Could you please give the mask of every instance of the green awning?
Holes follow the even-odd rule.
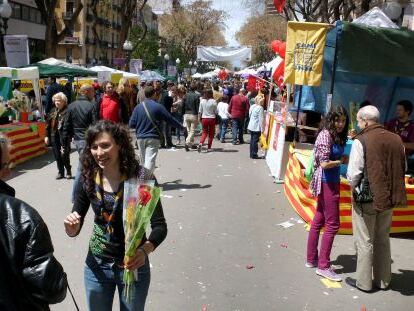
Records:
[[[344,22],[340,35],[338,55],[340,66],[348,71],[355,73],[391,76],[397,76],[414,77],[414,32],[403,29],[375,28],[352,23]]]
[[[86,77],[97,76],[97,72],[92,71],[85,69],[72,68],[56,65],[50,65],[38,63],[35,63],[24,67],[26,67],[35,66],[39,68],[39,72],[40,78],[51,77],[65,77],[67,78],[72,77]]]

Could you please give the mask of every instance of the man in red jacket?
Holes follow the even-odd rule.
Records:
[[[103,83],[104,94],[101,98],[98,103],[97,111],[99,114],[98,119],[108,120],[112,121],[116,123],[121,123],[128,124],[128,115],[125,104],[120,96],[114,91],[114,86],[111,82],[107,81]]]
[[[231,98],[229,106],[228,111],[231,116],[232,122],[232,144],[235,145],[237,144],[237,135],[240,144],[244,144],[243,134],[244,120],[249,110],[249,103],[247,97],[244,96],[239,88],[236,88],[235,91],[236,95]]]

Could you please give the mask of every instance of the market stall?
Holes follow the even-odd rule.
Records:
[[[309,184],[304,175],[305,169],[311,155],[312,150],[296,149],[291,146],[289,153],[289,160],[286,171],[284,188],[286,196],[288,200],[294,209],[308,225],[312,220],[316,211],[317,201],[312,195],[309,188]],[[393,211],[393,218],[392,222],[391,233],[414,232],[414,185],[406,184],[408,204],[407,208],[395,208]],[[339,233],[344,234],[352,234],[352,219],[351,190],[348,181],[342,177],[340,188],[340,226]]]
[[[45,123],[41,122],[27,122],[31,111],[30,103],[18,103],[16,98],[14,98],[12,93],[10,93],[2,99],[5,101],[0,105],[1,110],[5,112],[5,103],[14,103],[15,107],[10,107],[7,109],[16,109],[16,115],[20,120],[25,118],[26,122],[23,123],[16,120],[8,124],[0,125],[0,133],[1,133],[8,137],[11,145],[10,152],[10,165],[13,167],[18,164],[45,153],[47,149],[44,143],[45,129]],[[18,68],[0,67],[0,75],[3,79],[7,79],[10,86],[12,80],[31,80],[34,90],[36,98],[36,106],[40,106],[39,75],[39,71],[37,67]]]
[[[351,128],[355,126],[358,103],[369,99],[381,112],[381,122],[390,119],[394,114],[396,103],[403,99],[412,99],[414,95],[414,56],[411,52],[414,48],[414,33],[409,31],[392,27],[392,22],[380,14],[380,20],[373,23],[370,19],[370,26],[364,25],[365,17],[355,23],[339,22],[327,33],[322,69],[322,78],[320,86],[301,86],[297,88],[301,92],[295,92],[295,108],[290,111],[300,110],[302,114],[310,112],[324,114],[331,105],[343,104],[348,110],[351,117]],[[316,208],[316,198],[312,197],[308,182],[304,176],[309,157],[311,151],[296,145],[296,149],[290,147],[288,154],[288,163],[284,177],[285,187],[285,194],[295,211],[308,223],[312,221]],[[393,221],[391,232],[414,232],[414,185],[406,184],[408,207],[394,209]],[[342,176],[340,191],[340,218],[341,222],[340,233],[347,234],[352,234],[351,197],[350,185],[344,177],[347,168],[341,167]],[[351,142],[346,147],[349,153]],[[308,149],[312,149],[311,143]]]

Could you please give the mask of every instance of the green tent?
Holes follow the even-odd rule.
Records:
[[[339,34],[339,47],[338,51],[339,67],[343,68],[347,71],[354,73],[401,77],[414,77],[414,32],[404,29],[375,28],[357,24],[344,22]]]
[[[35,63],[27,66],[34,66],[38,67],[40,76],[40,78],[51,77],[86,77],[97,76],[96,72],[85,69],[77,68],[72,68],[56,65],[50,65],[39,63]]]

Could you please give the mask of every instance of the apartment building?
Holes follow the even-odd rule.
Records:
[[[98,64],[107,65],[112,65],[113,60],[116,56],[116,50],[121,43],[119,43],[122,18],[121,17],[121,0],[116,0],[108,2],[100,1],[97,7],[97,16],[95,17],[92,9],[90,0],[60,0],[55,12],[58,31],[61,31],[74,14],[79,2],[83,3],[83,8],[73,26],[68,29],[66,37],[59,43],[56,58],[82,65],[94,65]]]
[[[45,33],[46,27],[40,13],[34,0],[10,0],[9,3],[12,8],[12,13],[11,17],[8,21],[8,27],[7,34],[12,35],[28,35],[30,56],[31,62],[35,62],[40,60],[44,57],[45,49]]]

